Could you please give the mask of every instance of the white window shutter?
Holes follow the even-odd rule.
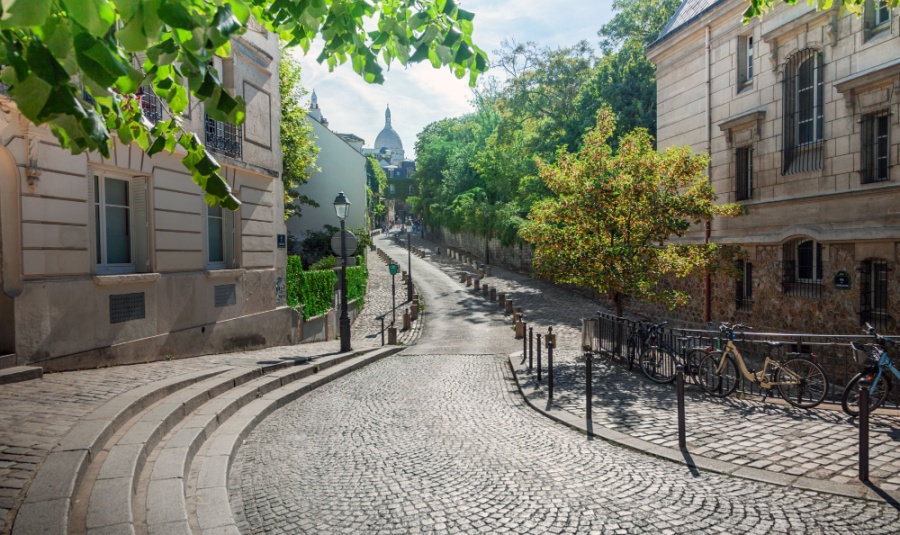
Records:
[[[132,224],[134,245],[134,254],[135,272],[142,273],[150,272],[149,251],[149,229],[148,206],[147,198],[148,194],[148,179],[145,177],[135,177],[132,182],[133,200],[133,220]]]

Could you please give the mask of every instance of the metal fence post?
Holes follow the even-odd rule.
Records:
[[[542,378],[541,369],[541,340],[542,336],[539,332],[537,335],[537,382],[541,382]]]
[[[526,322],[522,321],[523,343],[523,354],[521,363],[524,364],[527,358],[527,346],[528,338],[529,337],[525,336],[527,324]]]
[[[586,413],[588,421],[592,420],[592,353],[588,350],[585,354],[585,371],[586,393]]]
[[[859,390],[858,396],[859,406],[859,481],[864,482],[869,482],[869,389],[872,384],[868,378],[863,378],[858,382]]]
[[[533,370],[533,358],[534,354],[533,347],[533,328],[529,327],[528,330],[528,337],[529,357],[529,361],[528,370],[531,374]]]
[[[548,401],[552,401],[553,395],[554,384],[553,380],[554,378],[553,363],[553,345],[552,339],[548,341]]]
[[[686,449],[685,411],[684,390],[684,366],[681,364],[677,364],[676,369],[676,384],[677,406],[678,430],[678,434],[679,448]]]

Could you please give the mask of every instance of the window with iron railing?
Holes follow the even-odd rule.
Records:
[[[232,124],[214,120],[206,114],[205,121],[206,147],[208,151],[219,153],[237,159],[242,159],[242,128]]]
[[[753,149],[749,147],[742,147],[735,150],[735,156],[736,194],[735,200],[739,201],[744,200],[752,199],[753,171]]]
[[[736,265],[739,274],[735,284],[736,294],[736,305],[739,310],[748,310],[752,309],[753,299],[753,266],[751,262],[743,260],[737,260]]]
[[[783,175],[822,169],[822,147],[824,123],[824,91],[823,74],[824,66],[821,53],[813,49],[805,49],[788,58],[784,68],[785,75],[783,84],[784,114],[783,145]]]
[[[886,110],[878,113],[867,115],[862,118],[861,138],[863,167],[862,172],[862,183],[872,183],[888,180],[890,164],[889,150],[890,146],[889,142],[890,116]]]
[[[141,109],[144,116],[149,121],[154,124],[162,120],[163,115],[161,102],[159,98],[154,92],[150,86],[141,87],[137,94],[140,97]]]
[[[823,261],[822,257],[823,249],[822,244],[810,239],[801,238],[787,243],[783,246],[783,258],[782,269],[783,275],[782,284],[784,294],[805,297],[819,297],[821,293],[823,268]]]
[[[860,318],[861,324],[869,323],[878,329],[886,329],[889,318],[888,309],[888,263],[884,260],[876,258],[870,258],[862,262],[859,269],[860,275]]]

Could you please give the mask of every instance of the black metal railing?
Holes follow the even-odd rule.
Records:
[[[824,401],[839,404],[845,386],[860,370],[850,345],[851,341],[872,342],[871,336],[831,335],[789,333],[762,333],[739,331],[735,344],[740,351],[748,369],[761,370],[767,355],[776,359],[784,359],[788,353],[797,352],[816,355],[816,360],[824,369],[831,385]],[[636,321],[601,312],[583,324],[593,332],[583,334],[583,344],[585,349],[623,364],[627,363],[627,340],[635,330],[650,323]],[[707,347],[720,348],[725,345],[717,329],[683,329],[662,327],[658,338],[672,347]],[[757,385],[741,378],[734,396],[747,396],[762,397],[764,394]],[[900,389],[894,388],[889,393],[884,406],[890,408],[900,408]],[[765,342],[782,342],[782,347],[772,347]],[[591,340],[591,348],[587,347],[587,340]],[[635,365],[635,372],[640,373]],[[897,351],[888,348],[889,352]]]
[[[220,153],[233,158],[238,159],[242,159],[242,128],[232,124],[214,120],[206,114],[205,119],[206,146],[209,151]]]
[[[890,117],[887,110],[878,113],[867,115],[862,118],[862,151],[863,161],[862,184],[886,181],[889,177],[890,160],[889,141]]]
[[[804,49],[788,58],[784,66],[783,97],[784,107],[783,138],[783,163],[782,174],[785,175],[821,169],[823,157],[824,99],[824,90],[823,75],[824,65],[821,54],[816,49]]]
[[[874,258],[870,258],[862,262],[859,269],[860,277],[860,325],[868,323],[880,330],[885,330],[893,326],[893,321],[888,312],[888,273],[890,269],[886,260]]]
[[[155,94],[150,86],[146,86],[141,88],[139,93],[141,108],[143,115],[147,120],[154,124],[163,119],[163,111],[161,102],[158,96]]]

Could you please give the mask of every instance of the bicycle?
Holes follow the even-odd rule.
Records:
[[[716,397],[726,397],[735,391],[741,376],[748,381],[759,386],[765,393],[763,401],[771,394],[773,387],[777,389],[782,398],[793,406],[808,409],[819,405],[824,399],[828,390],[828,380],[823,368],[813,360],[815,355],[806,356],[800,353],[788,353],[792,357],[782,362],[767,356],[762,370],[758,371],[748,370],[743,357],[734,343],[736,330],[751,329],[748,325],[721,323],[718,329],[727,341],[724,350],[711,351],[700,363],[697,377],[699,385],[708,393]],[[766,342],[773,347],[780,347],[784,343],[776,342]]]
[[[890,377],[884,371],[890,371],[892,375],[900,380],[900,371],[894,365],[891,358],[885,350],[885,345],[897,345],[897,342],[879,335],[873,327],[866,322],[866,333],[875,338],[875,344],[859,344],[855,342],[851,342],[855,358],[859,364],[863,366],[863,370],[849,381],[842,394],[842,410],[851,417],[859,416],[859,383],[862,378],[867,378],[871,383],[869,390],[869,409],[870,413],[882,405],[892,387]]]
[[[640,355],[640,367],[643,373],[653,382],[664,384],[674,381],[676,374],[676,366],[680,363],[684,366],[685,374],[692,376],[696,376],[699,370],[700,361],[713,349],[705,346],[701,347],[688,348],[683,345],[691,339],[687,338],[679,338],[679,348],[674,347],[659,336],[659,330],[666,322],[650,327],[649,339],[651,346]]]
[[[635,360],[639,360],[646,347],[650,345],[649,341],[651,334],[651,328],[645,328],[641,323],[637,328],[632,331],[626,342],[626,361],[628,370],[632,371]],[[652,328],[657,328],[666,324],[664,322]]]

